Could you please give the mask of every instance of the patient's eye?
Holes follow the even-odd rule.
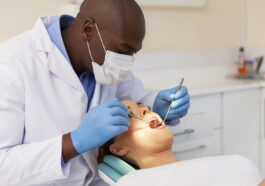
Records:
[[[140,107],[144,107],[145,105],[143,103],[137,102],[137,106]]]

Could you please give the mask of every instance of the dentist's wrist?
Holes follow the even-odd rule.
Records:
[[[62,136],[62,154],[64,162],[66,162],[75,157],[79,155],[79,154],[76,150],[74,146],[71,138],[71,134],[69,133]]]

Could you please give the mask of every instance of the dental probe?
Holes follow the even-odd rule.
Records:
[[[167,117],[171,109],[172,105],[174,101],[175,100],[172,100],[166,115],[163,121],[164,124],[165,122]],[[180,82],[177,90],[175,94],[177,94],[177,93],[181,88],[183,84],[184,80],[184,78],[182,78]]]
[[[137,116],[133,114],[129,113],[128,114],[129,116],[134,117],[138,119],[146,122],[149,123],[148,121]]]

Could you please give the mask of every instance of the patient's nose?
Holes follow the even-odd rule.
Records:
[[[140,116],[143,117],[149,112],[150,112],[148,108],[147,107],[144,107],[140,108]]]

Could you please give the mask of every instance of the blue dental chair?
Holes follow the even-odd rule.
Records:
[[[117,157],[112,155],[108,155],[104,157],[103,162],[98,165],[99,176],[107,183],[110,185],[114,185],[120,178],[128,173],[136,170],[136,169],[124,161]]]

